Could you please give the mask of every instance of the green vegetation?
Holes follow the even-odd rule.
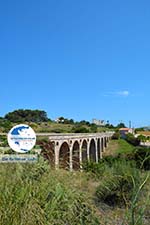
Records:
[[[8,146],[7,137],[5,135],[1,135],[0,138],[0,147],[4,147]]]
[[[13,124],[9,121],[3,118],[0,118],[0,132],[6,132],[11,129],[12,125]]]
[[[48,121],[47,115],[45,111],[39,110],[31,110],[25,109],[27,110],[20,109],[18,110],[16,110],[5,115],[5,119],[11,122],[15,122],[13,123],[20,122],[20,123],[27,122],[34,122],[38,123],[40,122],[44,122]]]
[[[135,146],[138,146],[140,144],[140,140],[138,138],[134,137],[134,135],[130,133],[129,132],[126,136],[126,141],[131,144]]]
[[[136,167],[140,169],[146,170],[150,170],[150,148],[138,147],[136,148],[134,148],[134,150],[128,154],[127,153],[126,158],[128,158],[130,160],[134,161],[136,163]]]
[[[122,122],[118,124],[117,126],[118,130],[120,128],[125,128],[126,127],[124,123],[122,123]]]
[[[149,136],[139,135],[138,138],[139,141],[143,142],[147,142],[148,141],[149,142],[150,141],[150,137]]]
[[[106,152],[102,154],[105,156],[109,156],[112,155],[114,156],[126,153],[129,153],[133,151],[134,150],[134,146],[128,143],[126,140],[122,139],[113,139],[115,140],[111,140],[109,144]]]
[[[150,166],[147,167],[150,163],[145,163],[146,167],[140,167],[144,164],[139,164],[139,158],[136,158],[137,153],[136,151],[131,154],[136,156],[131,160],[127,152],[111,156],[107,156],[100,161],[99,164],[93,163],[85,163],[84,168],[90,175],[90,177],[95,178],[98,184],[96,188],[95,195],[95,204],[100,210],[103,209],[107,219],[105,220],[106,224],[118,224],[127,225],[125,224],[136,225],[149,224],[150,202],[150,192],[149,188],[150,180]],[[145,158],[144,154],[142,160],[140,157],[140,162],[145,162],[150,156],[150,148]],[[114,217],[115,218],[111,217],[113,212]],[[149,171],[143,171],[146,169]]]
[[[118,140],[120,137],[120,132],[118,130],[113,134],[112,139],[114,140]]]
[[[104,173],[102,177],[102,181],[101,181],[99,186],[98,186],[96,191],[97,201],[102,202],[111,206],[117,206],[121,207],[126,206],[124,207],[130,206],[134,191],[135,192],[136,192],[136,188],[139,186],[140,182],[141,179],[139,170],[134,168],[134,167],[133,163],[126,162],[125,160],[115,160],[112,165],[109,165],[106,161],[107,165],[107,176],[104,176],[106,172],[105,170]],[[135,185],[132,184],[134,183]]]
[[[134,148],[135,147],[124,140],[123,139],[119,139],[118,142],[118,149],[116,149],[116,153],[119,153],[117,154],[122,153],[128,153],[133,151]]]
[[[85,121],[76,122],[72,119],[62,117],[56,122],[49,119],[44,111],[36,110],[18,110],[7,114],[4,118],[0,118],[0,132],[7,132],[11,127],[20,122],[28,123],[37,132],[70,133],[68,132],[82,133],[110,131],[110,128],[117,130],[107,149],[99,163],[89,162],[83,163],[83,172],[69,172],[62,170],[54,170],[54,154],[48,150],[53,148],[53,144],[48,141],[48,138],[38,137],[37,143],[37,147],[41,146],[42,151],[37,164],[0,164],[0,224],[5,225],[72,225],[96,225],[100,224],[105,225],[149,225],[150,217],[150,191],[149,187],[150,181],[150,149],[138,146],[139,140],[144,141],[143,137],[136,138],[131,134],[127,135],[126,140],[120,139],[120,135],[118,131],[119,127],[126,126],[123,124],[118,124],[116,128],[108,123],[105,127],[100,127]],[[7,146],[6,136],[0,136],[0,146]],[[5,153],[13,153],[9,148]],[[43,157],[48,160],[44,161]]]
[[[11,164],[0,165],[0,218],[1,224],[6,225],[10,224],[17,225],[37,225],[35,224],[44,225],[69,225],[87,224],[99,225],[98,219],[95,213],[90,201],[86,195],[75,187],[71,180],[75,181],[74,175],[65,171],[55,171],[51,169],[48,164],[44,162],[40,162],[35,165],[27,165]]]
[[[61,116],[55,121],[54,121],[49,118],[48,117],[46,112],[42,110],[41,110],[20,109],[12,112],[7,113],[4,117],[4,118],[0,117],[0,133],[7,133],[13,126],[18,124],[19,123],[25,123],[31,126],[35,131],[35,132],[50,133],[89,133],[102,132],[109,131],[114,128],[112,125],[106,124],[107,125],[101,127],[84,120],[79,121],[75,121],[72,119],[65,118]]]
[[[103,159],[97,164],[93,162],[83,164],[83,172],[69,172],[62,170],[54,170],[52,162],[50,167],[47,161],[43,161],[41,156],[37,164],[0,164],[0,217],[1,224],[6,225],[12,224],[15,225],[54,225],[83,225],[94,225],[103,224],[112,225],[117,224],[128,225],[149,225],[150,213],[150,192],[149,188],[150,178],[150,149],[135,147],[124,140],[119,139],[111,141]],[[41,138],[40,142],[44,144],[46,150],[49,143],[46,139]]]
[[[71,132],[73,125],[71,124],[64,124],[53,122],[48,122],[44,123],[36,124],[37,125],[36,128],[34,128],[35,131],[40,133],[44,132],[43,133],[67,133]],[[34,127],[32,126],[34,125],[30,124],[31,127]]]
[[[150,148],[144,147],[140,147],[138,146],[136,147],[130,144],[124,140],[122,139],[118,139],[120,140],[111,140],[110,144],[106,153],[104,153],[105,158],[105,161],[114,160],[112,159],[117,159],[117,160],[121,158],[122,160],[122,158],[128,161],[132,161],[134,162],[136,167],[140,169],[149,170],[150,170]]]
[[[71,131],[73,133],[89,133],[90,131],[86,126],[82,125],[77,125],[73,127]]]

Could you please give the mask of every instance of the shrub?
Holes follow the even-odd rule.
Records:
[[[133,134],[129,133],[126,135],[126,141],[131,144],[135,146],[139,146],[140,142],[141,141],[137,138],[135,138]]]
[[[104,203],[114,207],[114,206],[118,206],[120,207],[129,205],[132,198],[133,193],[135,189],[134,183],[139,184],[140,180],[140,174],[138,170],[134,168],[134,164],[123,159],[118,160],[114,161],[111,167],[110,167],[106,169],[110,171],[105,171],[103,175],[103,177],[100,184],[97,188],[96,193],[97,201],[100,202],[104,202]]]
[[[134,160],[135,162],[137,167],[141,169],[148,170],[150,170],[150,148],[142,147],[137,147],[139,148],[135,148],[133,152],[129,154],[126,155],[126,158],[129,160]]]
[[[0,145],[1,147],[5,147],[8,146],[7,137],[2,135],[1,137],[0,135]]]
[[[113,141],[114,140],[118,140],[120,137],[120,135],[119,131],[116,131],[112,136]]]
[[[78,126],[74,126],[72,129],[72,132],[75,133],[89,133],[89,129],[87,129],[87,128],[83,126],[77,125]]]
[[[97,131],[97,125],[92,123],[90,126],[90,132],[92,133],[96,133]]]
[[[88,173],[92,175],[92,178],[94,175],[95,179],[96,179],[101,177],[106,169],[107,168],[104,168],[108,166],[104,163],[105,162],[101,160],[99,163],[85,161],[87,162],[83,163],[83,170],[84,170]]]

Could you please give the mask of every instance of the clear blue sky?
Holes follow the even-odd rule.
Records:
[[[92,118],[108,120],[112,123],[116,124],[123,120],[128,126],[128,120],[132,121],[133,126],[150,125],[150,105],[149,107],[150,97],[150,0],[128,0],[124,1],[116,0],[23,0],[6,0],[0,2],[0,94],[0,116],[4,116],[7,113],[16,109],[38,109],[45,110],[50,118],[54,119],[59,116],[81,120],[85,119],[91,121]]]

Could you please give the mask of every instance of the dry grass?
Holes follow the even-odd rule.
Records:
[[[103,154],[104,158],[105,156],[116,155],[117,153],[117,149],[119,149],[119,144],[118,140],[111,140],[108,145],[108,146]]]

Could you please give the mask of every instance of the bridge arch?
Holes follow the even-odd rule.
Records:
[[[96,144],[94,139],[91,139],[89,147],[89,155],[90,161],[92,161],[96,162]]]
[[[107,139],[108,138],[104,137],[104,146],[106,149],[107,145]]]
[[[84,139],[81,146],[82,156],[82,162],[83,164],[86,160],[87,162],[87,150],[88,146],[87,148],[88,145],[86,140]]]
[[[59,168],[68,169],[69,169],[70,165],[70,158],[69,160],[70,154],[70,150],[69,146],[67,142],[63,142],[61,146],[60,145],[59,154]]]
[[[76,170],[80,168],[80,161],[79,152],[80,146],[78,141],[75,141],[72,148],[72,166],[73,170]]]

